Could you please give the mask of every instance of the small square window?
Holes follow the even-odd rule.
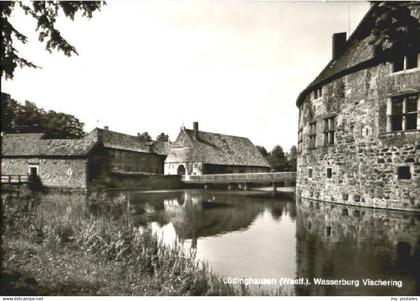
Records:
[[[29,169],[29,174],[34,177],[38,176],[38,166],[30,166]]]
[[[332,178],[332,168],[327,168],[327,178]]]
[[[398,168],[398,179],[411,179],[411,175],[410,168],[409,166],[401,166],[399,167]]]

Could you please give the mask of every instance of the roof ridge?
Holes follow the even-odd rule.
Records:
[[[40,132],[24,133],[10,133],[4,132],[4,135],[38,135],[45,134],[45,132]]]
[[[227,134],[218,133],[205,131],[200,130],[197,132],[201,133],[217,135],[232,137],[236,138],[240,138],[250,140],[249,138],[243,136],[239,136]],[[193,132],[195,130],[191,129],[185,129],[185,130]]]
[[[122,135],[131,137],[136,138],[138,138],[138,136],[134,135],[132,135],[124,133],[114,131],[107,129],[95,128],[94,130],[90,131],[92,132],[96,129],[97,130],[104,132],[110,132],[110,133]],[[143,142],[142,140],[141,142]]]

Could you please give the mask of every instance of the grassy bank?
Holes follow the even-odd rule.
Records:
[[[115,219],[110,215],[93,216],[86,212],[84,203],[70,205],[58,201],[50,204],[39,203],[32,198],[13,200],[13,205],[3,201],[4,219],[3,248],[4,255],[1,294],[17,295],[21,294],[38,295],[247,295],[251,292],[245,287],[237,288],[224,284],[219,276],[212,274],[207,267],[176,246],[172,248],[164,245],[148,230],[133,228],[126,217]]]

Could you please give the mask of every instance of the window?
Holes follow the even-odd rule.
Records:
[[[28,172],[31,177],[34,178],[38,177],[39,173],[39,166],[37,165],[29,165],[29,169]]]
[[[332,233],[332,227],[331,226],[327,226],[325,230],[325,235],[328,237],[330,237]]]
[[[335,143],[334,135],[335,133],[335,117],[336,116],[324,119],[324,145],[331,145]]]
[[[308,171],[308,178],[312,178],[313,174],[313,172],[312,168],[309,168]]]
[[[399,167],[398,168],[398,179],[411,179],[411,175],[410,168],[409,166],[401,166]]]
[[[322,86],[318,88],[316,88],[313,92],[313,99],[316,99],[322,97]]]
[[[332,178],[332,168],[327,168],[327,178]]]
[[[311,149],[316,148],[316,122],[312,122],[313,123],[310,123],[309,140],[309,148]]]
[[[300,152],[302,151],[303,139],[303,123],[302,119],[303,111],[303,106],[300,106],[299,109],[298,129],[298,152]]]
[[[409,51],[407,55],[401,56],[394,58],[393,63],[393,67],[392,71],[395,72],[406,70],[410,69],[417,68],[419,64],[419,60],[420,54],[416,51]]]
[[[303,137],[302,138],[303,134],[303,130],[301,127],[298,132],[298,152],[301,152],[302,151]]]
[[[394,131],[415,130],[417,129],[418,111],[418,100],[419,96],[418,95],[412,95],[392,98],[389,104],[390,108],[388,112],[390,113],[388,117],[388,131]]]
[[[405,129],[408,130],[413,130],[417,129],[418,108],[418,94],[413,96],[408,97],[404,100],[406,101],[405,116]]]

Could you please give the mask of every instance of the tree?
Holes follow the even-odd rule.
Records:
[[[139,133],[138,137],[140,141],[144,142],[148,142],[152,141],[152,139],[150,135],[149,136],[148,132],[144,132],[140,134]]]
[[[288,170],[288,164],[287,159],[281,146],[280,145],[276,145],[270,153],[267,158],[268,161],[275,171],[283,171]]]
[[[35,29],[39,34],[39,42],[46,42],[46,50],[50,52],[54,50],[63,52],[66,56],[77,55],[76,48],[64,39],[59,30],[55,27],[56,19],[61,10],[65,16],[73,20],[77,13],[80,11],[83,17],[91,18],[94,12],[100,9],[106,2],[100,1],[32,1],[28,3],[21,1],[0,1],[0,8],[1,43],[0,56],[1,76],[12,79],[16,67],[38,67],[29,60],[19,55],[18,51],[14,46],[13,42],[14,38],[25,44],[27,43],[27,36],[18,31],[10,21],[10,17],[14,9],[19,8],[23,10],[25,14],[34,18],[37,22],[37,26]]]
[[[370,43],[374,46],[377,51],[383,55],[394,55],[408,50],[413,48],[418,50],[420,47],[420,23],[411,13],[410,9],[406,6],[407,2],[382,2],[378,4],[373,4],[378,6],[373,15],[373,22],[370,34]]]
[[[165,142],[169,141],[169,135],[166,134],[162,132],[162,133],[157,136],[156,139],[157,142],[162,141],[160,142]]]
[[[267,158],[269,154],[265,147],[264,146],[260,146],[258,145],[256,146],[259,151],[264,157],[265,158]]]
[[[81,138],[85,136],[83,129],[84,124],[72,115],[67,114],[50,110],[48,112],[38,107],[33,103],[28,101],[27,100],[23,106],[14,100],[7,94],[1,93],[1,110],[2,114],[1,123],[1,130],[7,133],[28,133],[41,132],[45,133],[47,138],[57,138],[61,139],[72,138]]]
[[[290,150],[288,154],[288,166],[292,172],[297,170],[297,149],[295,145],[293,145],[290,149]]]

